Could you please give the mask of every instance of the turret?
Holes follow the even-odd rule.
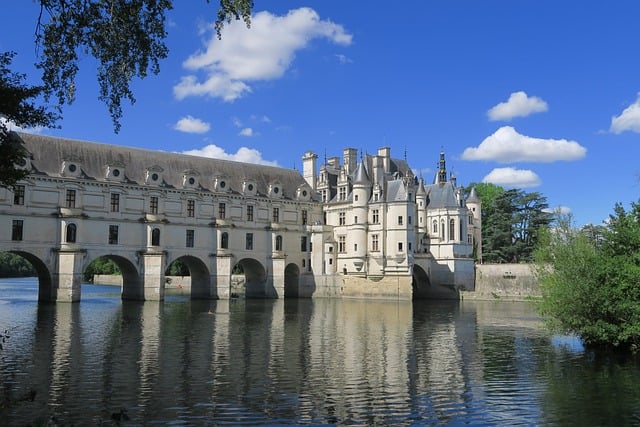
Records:
[[[472,187],[469,195],[466,200],[467,210],[468,208],[471,219],[469,226],[469,230],[473,236],[473,243],[476,250],[477,258],[479,262],[482,262],[482,209],[482,204],[481,200],[478,196],[475,187]]]

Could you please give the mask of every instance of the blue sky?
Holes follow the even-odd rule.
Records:
[[[612,211],[615,203],[637,201],[640,193],[640,58],[637,54],[640,1],[591,2],[534,0],[440,1],[413,0],[396,5],[387,1],[352,2],[338,1],[256,1],[252,29],[235,23],[225,28],[222,41],[217,40],[212,27],[218,2],[192,0],[177,3],[169,16],[169,57],[161,65],[161,74],[134,82],[136,104],[125,106],[121,132],[115,135],[106,107],[98,101],[95,62],[90,56],[82,59],[75,104],[65,107],[60,129],[39,131],[46,134],[151,149],[199,154],[301,169],[301,156],[309,149],[321,156],[341,156],[343,148],[352,147],[372,154],[381,146],[390,146],[393,157],[407,157],[415,171],[431,182],[440,150],[446,151],[448,167],[463,185],[481,181],[543,193],[551,207],[571,211],[578,225],[603,222]],[[33,38],[39,6],[25,0],[3,4],[5,20],[0,28],[0,51],[16,50],[13,70],[29,74],[30,83],[38,83],[39,73],[33,66],[36,56]]]

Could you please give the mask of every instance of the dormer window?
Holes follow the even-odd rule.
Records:
[[[219,177],[215,177],[213,184],[213,190],[219,192],[226,192],[230,191],[230,182],[228,178],[224,176],[217,176]]]
[[[146,170],[145,179],[145,184],[150,185],[161,185],[163,181],[163,170],[160,166],[154,165]]]
[[[306,201],[310,200],[311,196],[311,190],[309,186],[305,184],[303,184],[297,188],[296,197],[298,200],[302,200]]]
[[[253,180],[245,179],[243,182],[243,191],[245,195],[255,195],[257,192],[257,186],[255,182]]]
[[[283,197],[282,190],[280,183],[276,182],[275,183],[271,183],[269,186],[269,197],[274,198],[279,198]]]
[[[78,162],[65,160],[62,164],[61,169],[61,175],[67,177],[79,177],[81,173],[81,168]]]
[[[183,172],[183,181],[182,179],[183,188],[190,189],[194,189],[198,188],[199,184],[198,183],[198,172],[197,172],[193,170],[188,170]]]
[[[105,177],[107,180],[118,181],[123,181],[125,177],[125,170],[123,165],[114,164],[112,165],[108,165],[106,171]]]

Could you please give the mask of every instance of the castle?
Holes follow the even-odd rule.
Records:
[[[443,152],[432,185],[415,176],[406,161],[392,158],[389,147],[380,148],[376,155],[357,155],[357,149],[344,149],[342,163],[338,157],[328,158],[318,169],[318,156],[312,152],[304,153],[302,176],[297,170],[28,134],[15,135],[29,154],[19,166],[30,174],[12,190],[0,189],[0,243],[5,250],[20,254],[32,263],[38,274],[40,300],[80,301],[81,274],[91,261],[104,256],[116,262],[123,275],[122,298],[163,300],[166,268],[177,259],[190,269],[193,298],[230,298],[231,272],[239,266],[244,271],[246,297],[363,297],[393,299],[430,298],[457,298],[458,291],[474,289],[474,252],[481,249],[481,203],[473,189],[466,199],[452,174],[448,176]]]

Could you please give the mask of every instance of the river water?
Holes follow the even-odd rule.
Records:
[[[618,358],[584,350],[578,339],[548,335],[534,309],[527,303],[499,302],[389,302],[354,300],[261,300],[191,301],[185,296],[170,294],[164,302],[122,303],[118,287],[83,285],[81,303],[37,304],[37,282],[33,279],[4,279],[0,281],[0,329],[9,331],[0,351],[0,425],[282,425],[550,425],[640,425],[640,361],[632,358]]]

